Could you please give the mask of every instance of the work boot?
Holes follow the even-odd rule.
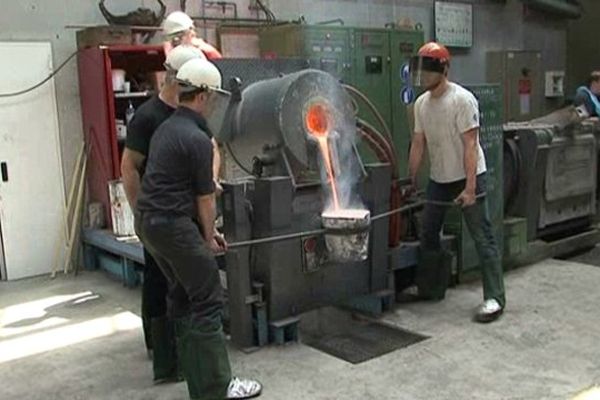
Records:
[[[230,382],[227,391],[227,400],[234,399],[249,399],[257,397],[261,395],[262,391],[262,384],[257,381],[248,379],[233,378]]]
[[[492,299],[486,300],[478,307],[474,316],[475,321],[482,323],[487,323],[492,322],[499,318],[503,314],[503,309],[496,299]]]
[[[182,380],[179,373],[178,363],[176,350],[174,326],[173,322],[166,317],[152,318],[153,361],[153,366],[154,384],[177,382]]]
[[[420,249],[415,282],[418,289],[418,299],[423,300],[442,301],[445,297],[445,293],[450,280],[452,254],[443,250],[430,250]]]
[[[225,399],[232,379],[230,365],[221,324],[219,316],[212,319],[205,318],[205,323],[192,322],[190,317],[176,319],[177,350],[183,375],[187,383],[189,395],[192,400],[206,400]]]

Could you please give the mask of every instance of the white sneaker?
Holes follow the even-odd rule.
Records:
[[[495,320],[503,313],[503,309],[496,299],[488,299],[483,302],[477,309],[475,315],[475,320],[482,323],[491,322]]]
[[[262,384],[257,381],[248,379],[233,378],[230,382],[227,391],[227,395],[226,399],[249,399],[254,398],[260,396],[262,389]]]

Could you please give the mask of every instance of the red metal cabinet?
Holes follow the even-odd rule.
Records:
[[[78,58],[78,70],[84,135],[88,150],[89,162],[87,181],[90,202],[99,202],[103,204],[107,226],[111,226],[108,181],[120,178],[120,162],[123,144],[118,142],[115,122],[116,118],[125,119],[124,112],[130,100],[136,109],[148,96],[121,95],[117,98],[112,86],[112,69],[125,69],[128,80],[162,70],[165,57],[162,46],[138,46],[116,45],[114,46],[103,46],[85,49],[80,52]],[[136,82],[132,82],[132,92],[137,91]]]

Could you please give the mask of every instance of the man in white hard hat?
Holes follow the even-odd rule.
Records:
[[[177,348],[181,367],[191,399],[248,399],[260,395],[263,386],[256,381],[232,377],[221,321],[223,304],[221,284],[215,254],[226,250],[228,244],[214,229],[216,210],[212,163],[213,151],[211,140],[212,132],[218,132],[223,121],[223,112],[229,103],[229,93],[221,89],[222,77],[216,66],[206,60],[190,60],[178,71],[177,78],[180,83],[179,106],[172,116],[159,127],[152,140],[146,171],[142,183],[142,189],[137,208],[136,229],[169,281],[169,313],[176,321]]]
[[[175,11],[168,15],[163,24],[163,33],[168,41],[165,44],[165,53],[167,54],[173,48],[179,45],[191,45],[196,47],[204,53],[208,59],[218,59],[223,58],[221,54],[216,48],[197,36],[193,20],[185,13],[180,11]]]
[[[155,131],[176,109],[178,102],[178,84],[176,80],[176,73],[183,64],[192,59],[205,57],[197,48],[189,46],[180,46],[169,54],[165,62],[166,74],[165,83],[159,94],[151,98],[139,107],[128,127],[128,133],[122,159],[121,170],[125,192],[131,207],[135,210],[140,188],[141,178],[144,174],[151,139]],[[144,337],[148,353],[152,353],[154,382],[161,383],[178,380],[179,375],[177,365],[177,359],[174,344],[174,323],[167,318],[167,282],[153,257],[145,250],[145,267],[143,271],[142,300],[142,317]]]
[[[168,15],[163,24],[163,34],[167,40],[164,44],[164,49],[166,56],[173,49],[181,45],[188,46],[192,46],[200,50],[210,60],[223,58],[221,53],[211,45],[202,39],[197,37],[195,26],[193,21],[186,13],[179,11],[175,11]],[[220,168],[221,155],[217,141],[213,137],[214,153],[214,176],[217,187],[217,194],[222,193],[222,188],[218,181]]]

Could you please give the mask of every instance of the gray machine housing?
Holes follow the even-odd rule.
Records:
[[[322,229],[321,214],[327,206],[328,192],[323,188],[316,142],[311,139],[304,122],[306,107],[315,102],[324,102],[332,112],[332,146],[342,154],[338,174],[348,173],[353,167],[356,181],[348,202],[360,200],[373,215],[389,210],[391,171],[387,163],[363,166],[354,145],[355,123],[351,100],[335,78],[321,71],[305,70],[278,78],[256,82],[242,90],[232,87],[233,97],[226,118],[228,122],[218,136],[245,169],[253,169],[255,176],[225,184],[222,199],[224,231],[229,241],[235,242]],[[343,304],[360,296],[373,295],[387,291],[393,283],[388,257],[388,221],[384,219],[372,223],[370,231],[369,258],[364,261],[337,263],[328,259],[323,235],[317,234],[272,243],[258,244],[230,251],[226,257],[230,323],[230,331],[233,342],[242,347],[264,345],[269,339],[264,325],[274,330],[295,322],[300,314],[323,306]]]
[[[505,125],[505,163],[510,171],[504,180],[509,183],[505,195],[507,215],[526,217],[528,222],[527,237],[529,241],[551,235],[569,234],[576,230],[583,230],[589,227],[597,213],[598,171],[598,152],[597,137],[600,132],[598,121],[590,120],[566,124],[549,124],[539,120],[530,123]]]

